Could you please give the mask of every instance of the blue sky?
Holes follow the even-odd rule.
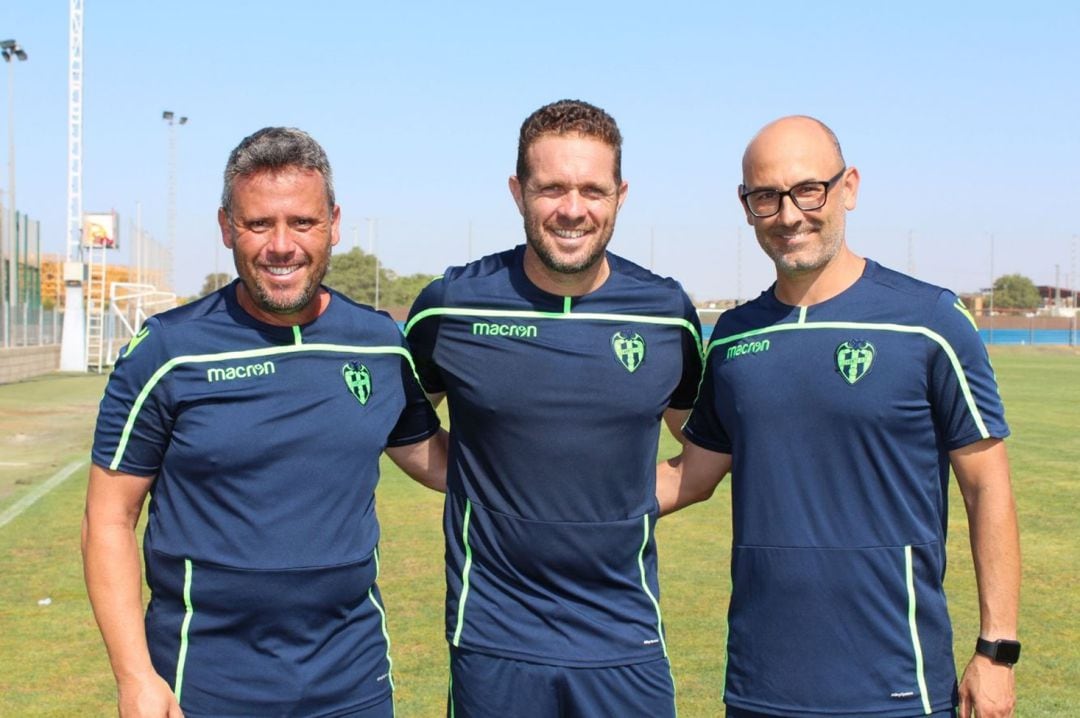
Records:
[[[221,247],[215,218],[225,158],[242,137],[265,125],[294,125],[313,133],[330,155],[343,216],[343,248],[369,245],[366,217],[378,217],[378,255],[399,273],[432,272],[522,242],[521,224],[505,183],[514,166],[518,126],[534,108],[563,97],[584,99],[606,108],[624,133],[624,175],[631,187],[610,249],[682,282],[697,299],[754,296],[772,280],[772,266],[760,251],[736,201],[742,149],[760,126],[782,114],[814,114],[832,126],[863,179],[857,210],[849,216],[848,242],[856,252],[962,292],[989,284],[992,235],[995,274],[1022,272],[1041,284],[1053,284],[1058,264],[1063,286],[1080,262],[1080,179],[1080,5],[1060,2],[771,2],[551,2],[535,5],[501,2],[145,2],[85,0],[84,208],[118,211],[125,243],[139,201],[144,225],[160,243],[166,241],[167,129],[160,116],[166,108],[191,119],[178,129],[176,287],[182,295],[196,292],[207,272],[231,270],[231,259]],[[44,251],[63,252],[66,173],[67,1],[7,0],[0,4],[0,39],[17,38],[31,57],[14,68],[18,205],[42,224]],[[1,69],[0,186],[7,190],[7,67]]]

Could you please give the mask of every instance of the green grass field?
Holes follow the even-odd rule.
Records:
[[[1074,715],[1080,702],[1080,597],[1072,582],[1080,574],[1080,494],[1076,468],[1080,463],[1080,354],[1064,349],[994,349],[993,358],[1014,436],[1008,441],[1020,514],[1024,564],[1021,629],[1025,657],[1017,667],[1020,717]],[[86,471],[84,467],[0,529],[0,716],[115,715],[113,679],[83,589],[78,539]],[[378,497],[383,533],[382,589],[388,606],[399,717],[440,716],[444,710],[447,657],[442,629],[441,497],[415,485],[386,463]],[[730,527],[729,498],[726,482],[711,501],[664,519],[658,527],[663,605],[682,718],[721,716]],[[105,382],[101,376],[57,376],[0,387],[0,520],[16,502],[74,461],[87,457],[97,402]],[[954,623],[958,661],[966,662],[978,631],[977,608],[964,512],[956,491],[951,500],[948,591]],[[660,452],[672,453],[670,442]]]

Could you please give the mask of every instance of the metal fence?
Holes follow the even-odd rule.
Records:
[[[1077,325],[1076,315],[1053,316],[1018,313],[992,315],[985,313],[975,317],[980,334],[986,343],[992,345],[1053,345],[1076,346],[1080,336],[1080,329]]]
[[[0,336],[6,337],[6,346],[0,346],[0,348],[38,346],[61,343],[62,311],[45,309],[39,305],[29,306],[24,304],[16,307],[6,306],[0,314]]]
[[[46,310],[39,307],[18,307],[18,317],[6,317],[0,311],[0,336],[4,327],[8,328],[8,347],[27,347],[51,345],[60,345],[62,338],[62,330],[64,310]],[[121,317],[111,314],[105,314],[103,328],[104,340],[109,344],[128,341],[132,333],[125,326]],[[0,349],[7,348],[0,343]]]
[[[1080,346],[1080,322],[1076,316],[1053,316],[1018,313],[1007,314],[1003,312],[992,315],[985,313],[974,316],[980,335],[987,345],[1013,345]],[[705,308],[699,309],[699,318],[702,326],[703,338],[707,341],[710,337],[713,326],[721,314],[732,307],[733,302],[723,307]]]

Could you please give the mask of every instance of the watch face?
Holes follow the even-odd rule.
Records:
[[[1000,663],[1014,664],[1019,660],[1021,646],[1019,642],[1001,640],[996,642],[996,648],[994,660]]]

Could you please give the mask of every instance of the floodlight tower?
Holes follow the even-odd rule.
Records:
[[[83,0],[69,0],[68,164],[66,241],[67,247],[63,276],[65,287],[65,307],[62,334],[60,370],[87,372],[87,361],[83,304],[83,284],[84,266],[82,260],[82,142],[83,18]]]
[[[173,284],[171,260],[175,253],[176,217],[177,213],[176,204],[176,142],[175,125],[186,125],[188,119],[185,115],[177,118],[173,112],[167,110],[162,112],[162,119],[168,124],[168,177],[167,230],[167,255],[169,259],[168,266],[164,268],[163,275],[167,286],[162,288],[171,290]]]
[[[3,345],[7,347],[11,346],[12,335],[10,325],[14,317],[17,298],[15,283],[16,274],[15,259],[17,242],[16,237],[16,204],[14,122],[15,115],[14,104],[14,60],[24,61],[28,60],[28,55],[15,39],[0,41],[0,51],[8,67],[8,200],[9,209],[7,225],[3,231],[4,241],[0,246],[0,258],[5,254],[3,250],[5,244],[9,249],[7,254],[11,255],[5,280],[7,288],[7,297],[0,307],[4,307],[3,328]]]

